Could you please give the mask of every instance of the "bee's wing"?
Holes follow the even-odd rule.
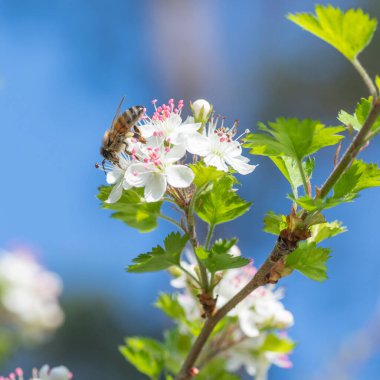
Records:
[[[114,124],[118,117],[120,113],[121,108],[125,98],[125,96],[122,97],[124,98],[122,98],[120,103],[117,109],[111,124],[111,129],[114,125]]]

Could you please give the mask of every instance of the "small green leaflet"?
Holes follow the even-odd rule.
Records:
[[[217,358],[210,361],[205,365],[200,372],[194,379],[199,380],[240,380],[240,377],[225,370],[225,363],[223,359]]]
[[[326,248],[318,247],[317,248],[316,243],[300,242],[298,246],[286,259],[286,267],[291,269],[300,271],[304,275],[309,278],[318,281],[323,281],[327,279],[327,271],[326,262],[330,256],[329,255],[330,250]]]
[[[164,248],[160,246],[154,247],[151,252],[139,255],[137,258],[133,259],[134,264],[130,265],[127,269],[128,272],[139,273],[157,271],[164,270],[174,265],[179,265],[180,261],[180,256],[188,240],[185,235],[181,237],[180,232],[172,233],[167,236],[164,241]]]
[[[217,170],[215,167],[210,166],[206,166],[200,162],[199,162],[195,164],[191,164],[190,166],[194,173],[195,174],[194,183],[199,189],[208,183],[216,180],[225,176],[226,176],[226,173],[222,171]]]
[[[152,380],[158,380],[160,374],[164,366],[164,353],[163,346],[158,342],[152,339],[146,338],[133,337],[125,339],[125,345],[118,347],[123,356],[140,372],[148,376]]]
[[[339,179],[333,189],[333,196],[325,199],[319,199],[321,198],[314,199],[307,196],[301,197],[297,199],[290,195],[288,196],[301,207],[308,211],[318,211],[336,206],[342,203],[352,201],[358,196],[360,191],[367,188],[380,186],[380,170],[376,164],[370,163],[366,163],[361,160],[355,160]]]
[[[252,154],[268,156],[286,156],[299,161],[324,147],[337,144],[343,137],[337,133],[344,131],[345,127],[327,127],[319,122],[310,119],[300,120],[293,118],[279,118],[274,122],[269,122],[267,126],[259,122],[259,129],[264,133],[251,134],[246,137],[246,142],[245,147],[251,148],[250,153]]]
[[[270,156],[271,159],[290,184],[292,188],[294,194],[297,194],[297,188],[302,185],[302,179],[298,165],[296,160],[289,157],[283,156]],[[309,157],[304,161],[302,163],[303,169],[305,173],[307,181],[310,180],[314,169],[315,162],[314,158]]]
[[[268,233],[275,235],[279,235],[281,231],[287,228],[288,226],[286,218],[286,216],[282,214],[276,215],[273,211],[269,211],[266,215],[264,219],[264,226],[263,230]]]
[[[195,212],[201,219],[213,226],[230,221],[242,215],[248,211],[252,203],[247,202],[238,196],[232,188],[235,181],[229,176],[225,176],[214,181],[207,189],[200,193],[195,202]]]
[[[232,247],[236,242],[236,239],[227,240],[223,239],[218,239],[214,244],[209,251],[206,250],[201,246],[196,249],[196,253],[198,257],[210,272],[214,273],[228,269],[239,268],[249,264],[251,260],[238,256],[232,256],[229,252]]]
[[[268,352],[266,351],[275,352],[281,354],[287,354],[291,352],[294,348],[296,344],[291,340],[289,338],[281,337],[278,336],[272,333],[271,333],[267,335],[263,344],[260,348],[261,353],[262,352]]]
[[[367,98],[362,98],[356,107],[355,113],[351,115],[345,111],[341,110],[338,116],[338,120],[347,126],[350,126],[357,131],[361,129],[367,118],[371,110],[372,106],[372,97]],[[371,129],[373,131],[380,127],[380,116],[374,123]]]
[[[287,18],[306,30],[323,40],[334,47],[351,61],[355,60],[357,56],[370,42],[376,29],[377,23],[376,19],[372,19],[360,9],[350,9],[345,12],[330,5],[324,6],[320,5],[316,5],[315,10],[315,15],[308,13],[289,14]]]
[[[102,208],[117,211],[111,215],[113,218],[121,220],[131,227],[138,229],[141,232],[147,232],[151,231],[157,227],[157,219],[160,213],[162,202],[158,202],[148,203],[143,201],[138,191],[139,189],[124,190],[120,199],[114,204],[105,203],[112,189],[112,186],[104,186],[99,189],[98,197],[102,202]]]
[[[313,242],[317,243],[317,244],[326,239],[330,238],[347,231],[346,227],[342,226],[342,222],[338,221],[332,221],[334,222],[329,222],[321,223],[314,225],[310,227],[311,235],[311,236],[308,240],[308,242]]]

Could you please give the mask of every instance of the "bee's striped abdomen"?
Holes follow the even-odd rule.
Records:
[[[135,125],[140,119],[142,116],[144,112],[144,108],[141,106],[133,106],[128,109],[121,115],[124,119],[127,124],[131,127]]]

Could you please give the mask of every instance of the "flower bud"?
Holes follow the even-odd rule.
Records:
[[[211,114],[213,109],[212,105],[207,101],[203,99],[199,99],[192,103],[190,104],[194,117],[195,122],[205,124],[208,120]]]

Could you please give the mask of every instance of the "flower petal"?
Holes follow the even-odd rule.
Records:
[[[249,174],[250,173],[254,171],[257,165],[252,165],[247,163],[248,158],[240,156],[236,157],[225,156],[225,161],[235,170],[239,173],[243,175]]]
[[[255,314],[254,312],[248,309],[249,310],[245,309],[240,312],[238,316],[241,328],[244,333],[245,334],[249,337],[255,337],[259,336],[260,333],[256,325]]]
[[[201,156],[206,156],[210,153],[211,149],[211,144],[208,138],[198,133],[195,134],[189,137],[186,146],[187,151],[193,154]]]
[[[63,366],[58,366],[60,367],[55,367],[51,370],[49,380],[68,380],[70,377],[70,372],[67,368]]]
[[[119,168],[115,166],[112,171],[107,172],[106,177],[106,182],[109,184],[115,184],[120,177],[120,176],[124,174],[124,170],[122,170]]]
[[[184,156],[186,152],[186,148],[185,147],[181,145],[177,145],[177,146],[172,147],[168,153],[166,153],[165,158],[165,162],[169,163],[173,163],[179,160]]]
[[[190,186],[194,178],[194,172],[188,167],[184,165],[173,165],[169,167],[168,167],[166,171],[167,179],[168,182],[171,186],[179,188],[184,188]]]
[[[207,166],[213,166],[222,171],[228,172],[228,167],[225,162],[220,156],[214,154],[210,154],[206,156],[204,160]]]
[[[152,136],[153,136],[154,131],[157,129],[153,124],[139,124],[138,127],[141,133],[144,138],[148,138]]]
[[[111,204],[117,202],[120,198],[122,194],[123,186],[123,178],[121,178],[113,187],[111,193],[110,192],[108,199],[104,202]]]
[[[144,193],[144,197],[147,202],[155,202],[160,200],[166,191],[167,183],[166,179],[164,175],[160,173],[151,173],[146,183]]]
[[[150,168],[150,167],[145,164],[141,163],[136,163],[130,165],[125,174],[125,181],[132,186],[137,187],[144,187],[148,179],[152,172]]]

